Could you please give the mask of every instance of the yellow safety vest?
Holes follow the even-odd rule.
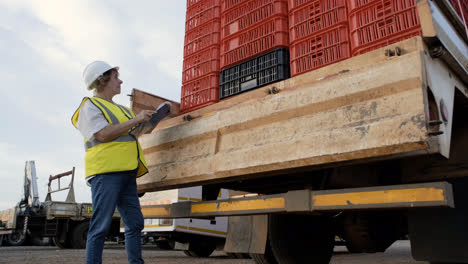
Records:
[[[140,177],[148,172],[147,166],[144,157],[143,152],[135,136],[129,133],[130,130],[110,142],[101,142],[95,139],[89,140],[85,138],[85,178],[89,177],[93,175],[114,172],[134,170],[138,168],[137,177]],[[84,103],[88,100],[101,110],[109,124],[117,124],[125,122],[135,117],[135,115],[131,109],[120,105],[116,105],[97,97],[85,97],[82,101],[79,107],[75,112],[72,118],[73,125],[77,128],[77,124],[80,110]]]

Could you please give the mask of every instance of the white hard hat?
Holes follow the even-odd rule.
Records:
[[[91,63],[84,69],[83,74],[83,79],[85,84],[88,89],[90,89],[90,87],[96,79],[103,75],[102,74],[111,69],[114,69],[119,70],[119,67],[113,67],[108,64],[108,63],[101,61],[95,61]]]

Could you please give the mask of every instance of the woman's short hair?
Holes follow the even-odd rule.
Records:
[[[88,90],[91,90],[96,89],[96,92],[102,92],[103,88],[106,86],[109,81],[111,77],[111,73],[114,71],[118,73],[117,69],[113,68],[105,72],[94,81],[88,88]]]

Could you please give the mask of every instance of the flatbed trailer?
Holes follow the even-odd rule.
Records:
[[[229,252],[250,253],[257,263],[328,263],[331,257],[335,234],[344,238],[350,250],[356,252],[382,252],[396,240],[409,234],[415,260],[445,263],[468,263],[468,224],[468,195],[465,190],[468,186],[468,118],[468,57],[467,34],[459,17],[455,17],[447,1],[418,0],[417,5],[423,34],[319,69],[236,96],[207,107],[162,121],[153,132],[140,138],[150,172],[137,180],[140,193],[203,185],[204,201],[142,207],[145,218],[173,218],[230,216],[225,250]],[[257,194],[245,198],[214,201],[220,187]]]
[[[49,238],[54,244],[60,248],[75,248],[73,249],[85,248],[89,226],[89,221],[92,215],[92,203],[78,203],[75,201],[74,188],[74,167],[72,170],[49,177],[48,192],[44,202],[38,202],[39,197],[37,191],[37,187],[35,167],[34,161],[26,161],[26,177],[25,190],[27,190],[25,196],[19,204],[12,208],[0,211],[0,242],[13,246],[20,246],[30,244],[34,244],[41,245],[43,238]],[[110,237],[120,237],[120,215],[115,211],[109,233]],[[52,199],[52,194],[58,192],[69,190],[65,201],[56,201]],[[68,184],[61,184],[60,180],[64,177],[70,177]],[[27,194],[34,188],[33,195]],[[57,181],[57,185],[52,186],[53,181]]]

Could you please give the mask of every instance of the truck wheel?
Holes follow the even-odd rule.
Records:
[[[250,255],[255,262],[257,264],[278,264],[273,254],[270,244],[269,239],[267,239],[267,241],[264,254],[250,254]]]
[[[57,238],[58,237],[53,237],[52,240],[55,245],[59,248],[61,249],[65,249],[70,248],[65,244],[67,244],[66,241],[62,241]]]
[[[166,239],[159,239],[155,241],[156,246],[159,248],[163,250],[173,250],[175,245],[174,246],[175,242],[174,241],[170,241]]]
[[[30,238],[30,243],[34,246],[48,246],[50,243],[48,238],[44,238],[37,236],[33,236],[31,237]]]
[[[89,221],[87,221],[79,224],[72,230],[71,243],[71,248],[78,249],[83,249],[86,247],[87,235],[89,228]]]
[[[400,230],[400,226],[405,226],[402,213],[397,212],[357,212],[343,215],[344,232],[343,235],[347,243],[346,246],[351,253],[368,253],[383,252],[397,240],[401,237],[403,232]]]
[[[324,216],[298,215],[270,215],[269,220],[269,226],[268,230],[270,239],[270,243],[273,254],[278,263],[285,264],[305,263],[324,264],[329,264],[333,252],[334,244],[334,236],[331,225],[332,220]]]
[[[63,249],[71,249],[71,240],[69,234],[67,233],[68,234],[64,234],[65,239],[62,239],[58,237],[57,236],[52,238],[53,245],[54,243],[58,248]]]
[[[14,233],[9,234],[7,238],[7,244],[11,246],[21,246],[25,244],[26,242],[26,236],[22,231],[16,230],[12,232]]]
[[[196,239],[198,240],[190,241],[188,253],[192,256],[195,257],[209,257],[216,248],[216,244],[214,240],[210,239]]]

